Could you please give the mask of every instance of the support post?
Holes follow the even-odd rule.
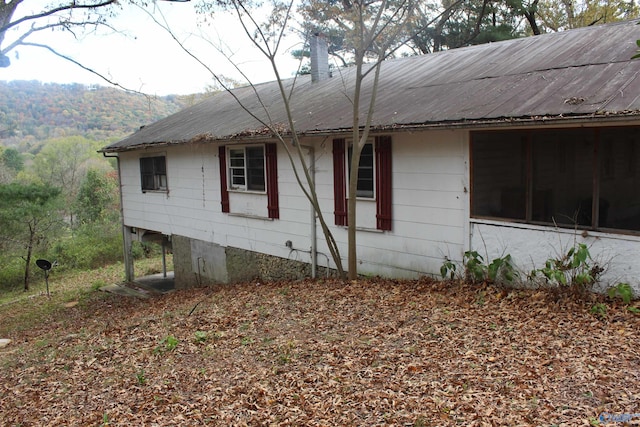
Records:
[[[165,278],[167,277],[166,258],[166,243],[164,235],[162,238],[162,259],[163,277]]]
[[[124,253],[124,257],[125,277],[127,282],[132,282],[134,279],[134,266],[132,250],[132,235],[130,227],[124,226],[123,224],[123,237]]]

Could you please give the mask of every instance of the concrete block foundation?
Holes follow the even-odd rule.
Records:
[[[174,235],[171,237],[173,248],[175,283],[176,290],[198,286],[204,286],[219,283],[234,283],[255,280],[271,281],[303,279],[311,276],[311,265],[305,262],[283,258],[232,247],[224,247],[214,243]],[[322,274],[326,273],[322,267]]]

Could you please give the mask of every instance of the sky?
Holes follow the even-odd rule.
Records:
[[[99,72],[123,87],[152,95],[187,94],[202,92],[215,81],[209,71],[181,49],[176,41],[144,11],[134,6],[124,6],[118,16],[108,22],[122,32],[102,30],[97,34],[87,35],[78,40],[65,31],[48,31],[32,35],[27,41],[47,44],[60,53],[74,58],[86,66]],[[249,78],[252,83],[274,80],[274,75],[269,64],[260,52],[255,49],[234,15],[219,13],[212,22],[203,23],[202,18],[196,14],[193,3],[160,2],[149,8],[159,20],[166,19],[168,25],[180,41],[215,72],[235,80],[246,81],[219,49],[223,49]],[[22,46],[9,54],[11,65],[7,68],[0,68],[0,81],[23,80],[37,80],[43,82],[93,84],[109,86],[106,81],[42,48]],[[290,49],[300,49],[300,40],[290,36],[281,49],[282,53],[278,60],[280,73],[284,77],[292,76],[299,63],[290,56]],[[32,7],[40,0],[22,2]],[[24,9],[21,13],[34,13],[37,9]]]

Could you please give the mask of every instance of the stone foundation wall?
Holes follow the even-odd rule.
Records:
[[[173,248],[175,283],[176,289],[180,289],[217,283],[234,283],[255,280],[269,281],[294,280],[311,277],[311,264],[306,262],[278,257],[231,247],[225,247],[212,243],[175,235],[171,237]],[[317,271],[319,277],[325,277],[327,272],[326,267],[319,267]]]
[[[301,279],[311,276],[311,264],[295,260],[291,260],[270,255],[229,247],[226,248],[227,258],[227,268],[229,272],[229,281],[233,282],[250,281],[248,280],[259,279],[265,281],[271,281]]]

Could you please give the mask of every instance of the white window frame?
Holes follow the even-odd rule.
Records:
[[[227,165],[228,191],[249,192],[262,194],[266,194],[267,177],[266,174],[266,150],[264,144],[257,145],[227,146]],[[249,179],[250,175],[247,157],[247,149],[251,149],[254,148],[260,148],[262,151],[262,169],[263,181],[261,189],[253,189],[249,188]],[[244,180],[244,184],[234,183],[234,177],[240,177]],[[231,165],[235,159],[242,159],[242,164]],[[235,157],[231,154],[234,152],[242,152],[242,157]],[[242,172],[234,175],[234,171]]]
[[[377,194],[376,181],[377,175],[376,162],[376,158],[375,141],[372,139],[368,139],[364,146],[370,145],[372,150],[372,184],[373,190],[371,196],[366,196],[358,195],[358,190],[356,190],[356,200],[375,201]],[[348,192],[350,177],[351,159],[351,155],[353,147],[353,140],[347,140],[347,148],[345,151],[346,160],[345,162],[346,174],[347,196],[348,198]]]

